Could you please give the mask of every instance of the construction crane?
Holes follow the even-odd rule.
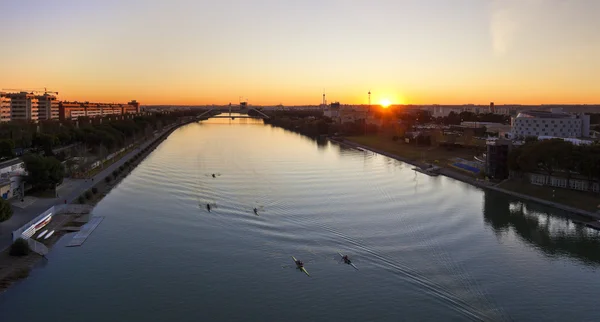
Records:
[[[57,91],[48,91],[46,87],[44,87],[42,92],[40,87],[40,89],[35,89],[31,92],[39,93],[50,94],[48,93],[53,94],[59,95]]]
[[[32,94],[35,93],[51,94],[55,94],[58,95],[59,93],[55,91],[48,91],[44,86],[43,91],[40,89],[1,89],[4,91],[23,92],[27,92]]]
[[[3,88],[2,91],[20,92],[32,92],[31,90],[25,89],[9,89]]]

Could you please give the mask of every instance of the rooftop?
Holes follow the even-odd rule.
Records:
[[[570,118],[574,117],[570,114],[562,112],[556,113],[555,113],[548,111],[542,111],[533,110],[529,111],[525,111],[521,112],[517,115],[517,118],[552,118],[556,119],[565,118]]]

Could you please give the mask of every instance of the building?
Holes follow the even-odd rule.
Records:
[[[532,136],[536,137],[543,136],[549,136],[563,138],[589,137],[590,133],[590,119],[589,115],[579,114],[580,115],[564,113],[561,109],[553,109],[550,111],[528,111],[519,113],[516,117],[512,119],[512,136],[515,138]]]
[[[38,99],[38,120],[55,120],[59,119],[59,102],[56,96],[48,93],[43,94],[45,95],[39,95],[35,97]]]
[[[464,121],[466,122],[461,122],[461,126],[465,127],[476,128],[485,128],[486,132],[493,133],[497,133],[510,132],[511,128],[511,126],[507,124],[498,123],[490,122],[478,122]]]
[[[85,107],[81,103],[77,102],[69,102],[63,101],[59,103],[59,120],[75,120],[80,117],[85,117],[86,115]]]
[[[324,111],[324,116],[327,117],[328,117],[337,122],[340,115],[340,103],[338,102],[332,102]]]
[[[123,109],[121,114],[136,114],[140,113],[140,103],[135,100],[132,100],[125,105],[124,104]],[[242,102],[241,104],[241,108],[247,108],[247,102]]]
[[[0,92],[0,122],[7,122],[11,120],[11,98],[7,97],[5,93]]]
[[[503,139],[491,139],[486,142],[487,151],[486,155],[485,170],[487,176],[493,179],[502,180],[508,178],[509,174],[508,163],[508,156],[511,146],[511,141]]]
[[[140,113],[140,104],[134,100],[126,104],[104,103],[76,102],[68,102],[64,101],[59,103],[58,108],[58,118],[61,120],[75,120],[81,117],[100,117],[114,115],[136,114]]]
[[[38,122],[38,100],[35,95],[27,92],[21,92],[19,93],[14,93],[6,94],[6,96],[10,98],[11,102],[11,120],[21,120]]]
[[[10,199],[16,197],[21,196],[23,192],[23,178],[26,173],[24,163],[21,159],[17,158],[0,163],[0,194],[3,199]]]

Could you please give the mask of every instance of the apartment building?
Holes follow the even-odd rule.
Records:
[[[11,120],[21,120],[38,122],[38,98],[33,94],[26,92],[21,92],[19,93],[14,93],[6,94],[6,96],[10,98],[11,102]]]
[[[38,120],[55,120],[59,119],[59,102],[56,96],[51,94],[46,93],[43,95],[39,95],[35,97],[38,99]]]
[[[6,96],[6,93],[0,92],[0,122],[7,122],[11,120],[11,100],[10,98]]]
[[[114,115],[135,114],[140,113],[140,104],[134,100],[126,104],[102,103],[78,102],[68,102],[64,101],[59,103],[59,120],[75,120],[80,117],[97,117]]]

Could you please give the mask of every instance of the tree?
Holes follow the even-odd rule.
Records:
[[[6,221],[7,220],[11,218],[13,214],[13,211],[10,203],[6,200],[2,198],[0,198],[0,222]]]
[[[45,189],[61,184],[64,177],[65,171],[62,163],[53,157],[44,157],[37,154],[28,154],[22,157],[25,164],[26,171],[28,172],[26,179],[27,182],[38,188]]]
[[[568,143],[560,139],[552,139],[538,142],[534,144],[533,152],[537,155],[538,167],[547,173],[548,177],[546,178],[547,182],[559,166],[558,156],[560,152],[560,149],[564,147],[563,143]]]
[[[509,171],[510,170],[516,172],[521,172],[522,170],[519,163],[523,150],[523,148],[519,147],[518,147],[511,150],[508,155],[508,161],[507,159]]]
[[[3,139],[1,140],[0,141],[0,158],[10,158],[14,157],[14,147],[15,149],[14,141],[10,139]]]
[[[33,142],[34,142],[34,146],[35,146],[43,150],[46,156],[50,156],[53,155],[52,149],[57,139],[52,135],[41,133],[37,133],[35,138]]]
[[[559,146],[557,150],[557,156],[558,166],[565,172],[567,181],[565,186],[570,187],[570,181],[573,173],[576,169],[579,158],[580,152],[581,150],[572,144],[568,142],[562,141],[567,144],[562,144],[562,147]]]
[[[27,241],[26,240],[22,238],[18,238],[11,246],[9,253],[9,255],[14,256],[24,256],[29,254],[30,252],[30,248]]]

